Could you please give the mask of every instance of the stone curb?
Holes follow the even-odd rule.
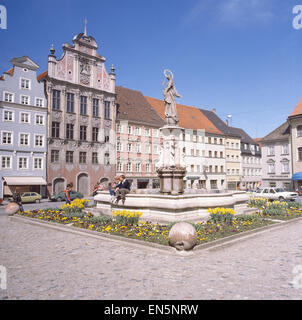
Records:
[[[151,249],[156,249],[171,254],[183,256],[190,256],[195,253],[208,249],[209,250],[215,250],[230,246],[234,244],[239,240],[245,240],[249,238],[274,229],[281,228],[288,225],[302,220],[302,217],[295,218],[287,221],[277,222],[271,225],[258,228],[222,238],[206,243],[195,246],[192,251],[179,251],[169,246],[160,245],[160,244],[113,235],[102,233],[98,231],[83,229],[66,225],[57,225],[53,222],[47,221],[43,221],[32,218],[14,215],[8,217],[12,220],[54,229],[59,231],[68,232],[85,236],[89,236],[94,238],[107,240],[118,243],[122,242],[137,247],[143,247]]]

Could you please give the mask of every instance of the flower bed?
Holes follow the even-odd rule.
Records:
[[[26,211],[24,213],[18,212],[21,215],[46,221],[51,221],[64,224],[71,224],[76,227],[92,230],[104,233],[152,242],[164,245],[168,245],[168,237],[169,231],[174,223],[167,225],[162,225],[155,223],[139,221],[142,213],[138,212],[123,210],[119,210],[113,211],[113,216],[94,216],[90,213],[87,213],[82,210],[86,207],[87,202],[83,200],[76,203],[73,202],[70,206],[63,205],[60,209],[53,209]],[[197,244],[208,242],[231,235],[272,224],[273,222],[269,220],[257,213],[252,215],[242,215],[234,216],[235,212],[231,209],[221,208],[209,209],[210,215],[210,219],[206,222],[193,223],[197,232]]]
[[[256,214],[264,218],[267,218],[281,220],[287,220],[299,217],[302,217],[302,204],[295,202],[285,202],[275,201],[271,202],[266,199],[262,198],[250,198],[248,205],[249,207],[257,209]]]

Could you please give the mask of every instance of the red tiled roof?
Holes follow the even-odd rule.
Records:
[[[299,102],[290,115],[290,117],[299,116],[297,115],[302,115],[302,97]]]
[[[206,132],[222,135],[224,134],[218,129],[215,126],[198,108],[184,105],[180,104],[177,104],[177,110],[179,121],[179,126],[190,129],[205,129]],[[145,96],[145,97],[156,111],[162,119],[166,119],[164,114],[165,110],[165,106],[164,101],[154,98]]]
[[[48,70],[45,71],[39,75],[37,76],[37,80],[40,81],[47,76],[48,76]]]
[[[9,76],[12,76],[14,72],[14,68],[9,69],[7,72],[4,73],[11,75]]]

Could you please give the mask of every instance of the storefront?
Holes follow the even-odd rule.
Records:
[[[294,174],[293,174],[292,178],[294,189],[294,191],[302,191],[302,172],[298,172]]]
[[[3,197],[8,197],[12,195],[16,190],[21,193],[26,192],[36,192],[42,195],[42,197],[46,197],[46,184],[47,184],[46,180],[42,177],[32,177],[28,176],[30,177],[3,177]]]

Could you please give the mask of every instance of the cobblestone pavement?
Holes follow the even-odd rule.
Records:
[[[295,276],[299,280],[299,274],[293,274],[293,268],[297,265],[302,265],[302,221],[294,223],[256,235],[224,248],[197,251],[193,255],[183,256],[141,246],[137,247],[108,240],[102,240],[15,221],[2,214],[0,218],[0,264],[7,268],[7,290],[0,290],[0,299],[100,299],[104,300],[115,299],[159,299],[163,300],[180,299],[302,299],[302,289],[294,288],[292,282]]]

